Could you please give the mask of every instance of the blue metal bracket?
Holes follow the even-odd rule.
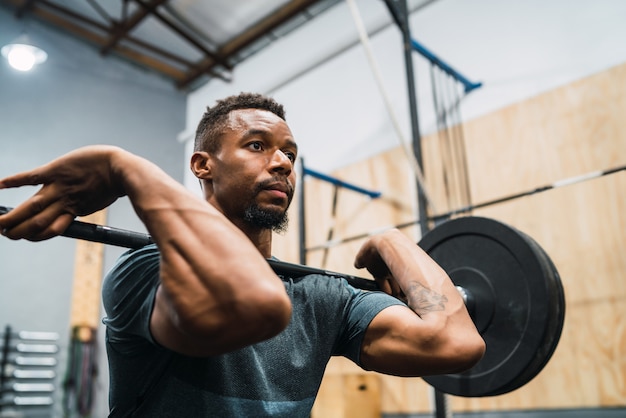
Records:
[[[482,82],[475,83],[471,82],[440,59],[437,56],[413,39],[411,39],[411,45],[414,50],[418,52],[432,63],[464,85],[466,94],[477,88],[482,86]]]
[[[374,199],[380,197],[383,193],[376,191],[371,191],[349,183],[343,181],[325,174],[312,170],[308,168],[304,167],[303,173],[324,181],[328,182],[334,185],[341,187],[363,194],[367,195]]]

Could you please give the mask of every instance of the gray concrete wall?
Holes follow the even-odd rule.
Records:
[[[175,89],[169,81],[115,58],[102,58],[93,47],[70,39],[58,32],[46,29],[36,22],[16,20],[7,10],[0,8],[0,45],[5,45],[20,35],[25,28],[31,38],[49,53],[48,61],[30,73],[20,73],[9,67],[5,59],[0,59],[0,177],[36,167],[75,148],[91,144],[109,144],[121,146],[154,162],[182,183],[184,167],[184,146],[176,139],[185,122],[185,95]],[[70,309],[76,240],[59,238],[40,243],[16,242],[0,237],[0,328],[9,325],[16,330],[53,331],[61,334],[58,373],[60,386],[65,370],[69,339]],[[99,365],[100,373],[96,388],[95,417],[107,416],[108,377],[103,342],[104,327],[98,329],[100,342]],[[108,224],[124,228],[145,230],[126,199],[120,199],[109,208]],[[0,191],[0,206],[15,206],[37,190],[32,187]],[[107,247],[105,251],[105,270],[110,267],[123,249]],[[60,416],[60,390],[58,390],[54,416]]]

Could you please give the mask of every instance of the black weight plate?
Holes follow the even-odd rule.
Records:
[[[516,389],[527,383],[541,371],[554,352],[562,330],[565,304],[562,287],[558,273],[547,255],[536,242],[516,229],[494,220],[477,217],[465,217],[446,222],[425,235],[419,244],[430,256],[444,268],[455,284],[468,290],[475,300],[472,317],[487,345],[485,356],[476,366],[463,373],[426,377],[426,381],[440,391],[458,396],[475,397],[500,395]]]
[[[554,352],[556,348],[560,338],[564,322],[565,310],[565,300],[563,287],[557,270],[552,261],[544,250],[529,236],[518,231],[535,250],[537,255],[542,258],[546,276],[546,284],[550,287],[550,291],[553,296],[544,340],[532,363],[528,366],[526,372],[522,374],[508,385],[501,388],[501,393],[507,393],[520,387],[531,380],[543,369]]]

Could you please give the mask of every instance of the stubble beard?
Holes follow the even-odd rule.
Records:
[[[288,194],[288,200],[287,207],[284,211],[265,209],[259,206],[253,198],[252,202],[244,209],[244,221],[252,226],[264,229],[270,229],[279,234],[285,233],[287,230],[289,221],[287,211],[293,197],[293,190],[292,188]],[[278,179],[272,179],[257,185],[253,194],[255,196],[263,190],[266,185]]]
[[[253,203],[244,210],[244,221],[253,226],[264,229],[270,229],[275,232],[281,234],[286,232],[288,227],[288,216],[287,211],[275,211],[263,209],[258,204]]]

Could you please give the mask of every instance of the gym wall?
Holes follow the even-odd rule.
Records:
[[[95,49],[34,21],[28,21],[28,31],[50,55],[45,65],[30,73],[20,73],[11,69],[3,57],[0,62],[0,177],[32,169],[76,148],[88,145],[105,144],[120,146],[152,161],[179,181],[183,181],[183,145],[175,138],[185,124],[185,96],[166,80],[118,60],[105,60]],[[1,332],[9,324],[14,331],[33,331],[56,332],[60,336],[52,416],[63,416],[63,385],[69,357],[71,303],[78,240],[57,238],[41,242],[14,241],[1,237],[0,242],[0,320]],[[100,324],[97,337],[99,373],[95,385],[93,417],[108,416],[108,372],[104,340],[104,326]],[[140,231],[146,231],[127,198],[122,198],[108,209],[106,222],[116,227]],[[23,23],[4,8],[0,6],[0,45],[4,45],[23,31]],[[36,192],[35,186],[2,190],[1,206],[16,206]],[[107,245],[104,251],[104,271],[110,269],[124,249]],[[42,416],[39,409],[23,411],[25,417]]]
[[[626,405],[626,326],[622,318],[626,317],[626,201],[626,171],[614,173],[476,210],[471,214],[500,220],[530,235],[546,250],[559,270],[566,294],[566,316],[561,340],[552,358],[542,372],[525,386],[511,393],[495,397],[479,398],[450,397],[450,408],[455,412],[583,409],[588,408],[622,408]],[[468,169],[473,203],[479,203],[548,185],[567,178],[624,165],[626,159],[626,65],[621,65],[464,123]],[[402,150],[394,149],[331,173],[341,180],[384,193],[383,197],[375,200],[345,189],[339,191],[335,221],[331,217],[333,185],[307,177],[305,183],[307,248],[325,243],[332,228],[332,239],[342,239],[415,220],[415,181]],[[314,410],[314,418],[376,417],[393,414],[404,416],[432,411],[430,387],[420,379],[397,378],[364,372],[344,359],[334,359],[329,366]],[[352,260],[363,239],[308,252],[308,265],[367,277],[367,273],[353,269]],[[428,188],[440,211],[448,210],[438,167],[442,157],[435,134],[423,138],[424,166]],[[286,261],[297,262],[297,203],[292,206],[292,230],[285,236],[276,238],[276,255]],[[414,226],[402,229],[410,238],[419,239],[418,229]]]

